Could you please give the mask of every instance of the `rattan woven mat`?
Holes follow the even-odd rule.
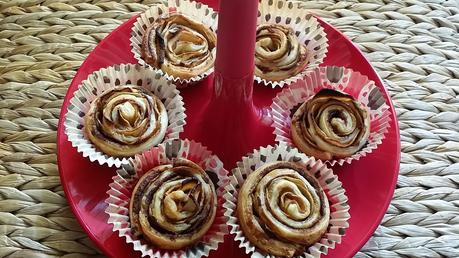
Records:
[[[310,8],[345,33],[364,51],[386,83],[396,108],[401,132],[402,156],[399,179],[393,200],[381,225],[357,257],[459,257],[459,32],[459,0],[434,0],[428,1],[406,0],[327,1],[319,0],[306,3]],[[56,128],[61,104],[70,81],[87,55],[105,35],[135,13],[143,10],[155,1],[142,1],[124,0],[120,2],[80,0],[0,0],[0,239],[0,257],[83,257],[100,255],[76,221],[66,202],[60,183],[56,161]]]

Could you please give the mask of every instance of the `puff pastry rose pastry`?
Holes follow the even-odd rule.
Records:
[[[174,159],[172,164],[155,167],[142,176],[133,190],[129,208],[131,225],[134,235],[142,236],[158,247],[165,249],[180,249],[193,244],[200,240],[210,228],[215,218],[217,203],[216,191],[211,180],[205,171],[195,163],[185,159]]]
[[[302,71],[306,66],[308,62],[307,57],[307,50],[305,46],[299,42],[292,29],[286,26],[275,24],[262,24],[257,27],[255,54],[255,75],[270,81],[280,81],[296,75]]]
[[[342,158],[351,156],[360,150],[366,143],[368,139],[370,131],[370,117],[368,111],[350,96],[334,90],[324,89],[319,92],[311,99],[302,104],[293,115],[291,125],[292,138],[295,145],[305,154],[313,156],[322,160],[330,160],[334,158]]]
[[[184,16],[179,14],[173,14],[168,17],[158,19],[147,29],[142,41],[141,54],[143,59],[149,64],[165,72],[170,75],[185,79],[200,75],[213,67],[215,58],[216,48],[216,36],[214,32],[200,23]]]
[[[263,251],[274,256],[291,257],[303,253],[307,247],[317,242],[326,231],[329,224],[330,210],[328,200],[326,195],[316,179],[308,174],[304,168],[296,163],[283,161],[265,164],[249,175],[243,184],[238,196],[237,209],[238,218],[243,232],[250,242]]]
[[[85,132],[90,141],[99,149],[106,154],[117,157],[129,157],[141,152],[161,142],[165,135],[168,124],[168,118],[166,109],[160,99],[152,93],[142,88],[131,85],[117,87],[105,92],[91,103],[90,108],[85,117]]]

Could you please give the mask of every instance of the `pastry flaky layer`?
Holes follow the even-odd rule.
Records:
[[[263,79],[270,81],[280,81],[296,75],[301,72],[306,66],[308,62],[307,57],[308,52],[305,46],[299,42],[293,30],[289,27],[277,24],[262,24],[257,27],[255,53],[255,74]]]
[[[368,110],[358,103],[350,96],[334,90],[323,89],[312,98],[301,105],[294,114],[292,118],[291,127],[292,140],[299,149],[306,154],[324,160],[330,160],[336,158],[342,158],[351,156],[360,150],[367,142],[370,132],[370,118]]]
[[[117,157],[128,157],[139,153],[161,142],[165,135],[168,124],[168,118],[166,108],[159,98],[149,91],[140,87],[132,85],[117,87],[105,92],[94,100],[85,116],[85,132],[90,141],[99,149],[106,154]]]
[[[237,214],[243,233],[249,240],[253,244],[264,252],[275,256],[290,257],[303,253],[307,247],[317,242],[326,231],[329,224],[330,210],[327,196],[316,179],[312,176],[299,164],[284,161],[265,164],[249,175],[244,182],[238,195],[237,208]]]
[[[216,36],[214,32],[200,23],[180,14],[171,14],[170,16],[158,19],[148,27],[142,41],[141,52],[142,58],[149,64],[157,68],[170,75],[178,77],[182,79],[188,79],[201,74],[207,71],[213,67],[215,59],[216,48]]]
[[[180,249],[192,245],[201,239],[210,228],[216,215],[217,199],[215,188],[207,173],[199,166],[191,161],[184,159],[173,159],[172,164],[155,167],[142,176],[133,190],[129,208],[131,225],[134,235],[143,237],[160,248],[167,249]]]

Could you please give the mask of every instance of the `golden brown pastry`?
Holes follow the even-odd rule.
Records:
[[[141,52],[142,58],[149,64],[165,72],[170,75],[185,79],[200,75],[213,67],[215,59],[216,36],[214,32],[200,23],[184,16],[179,14],[173,14],[168,17],[158,19],[147,29],[142,41]]]
[[[265,164],[249,175],[243,184],[238,196],[237,209],[238,220],[243,232],[250,242],[266,253],[277,256],[290,257],[303,253],[307,247],[317,242],[326,231],[329,224],[330,210],[327,197],[317,180],[306,171],[303,167],[295,163],[283,161]]]
[[[325,89],[319,92],[311,99],[302,104],[293,115],[291,125],[292,138],[295,145],[305,154],[313,156],[322,160],[330,160],[334,158],[341,158],[348,157],[356,153],[366,144],[370,131],[370,117],[368,111],[358,103],[350,96],[333,90]]]
[[[176,159],[169,165],[161,165],[150,170],[139,180],[133,191],[129,208],[131,225],[134,235],[139,236],[141,235],[155,245],[164,249],[180,249],[193,244],[200,240],[210,228],[215,218],[217,203],[216,191],[211,180],[205,171],[195,163],[185,159]]]
[[[168,124],[168,118],[166,109],[161,100],[152,93],[140,87],[128,85],[127,86],[117,87],[102,94],[92,102],[89,110],[85,116],[85,132],[90,141],[99,149],[106,154],[117,157],[129,157],[141,152],[161,142],[165,135]]]
[[[257,27],[255,54],[255,74],[263,79],[270,81],[280,81],[296,75],[302,71],[307,66],[307,50],[305,46],[299,42],[292,29],[286,26],[275,24],[262,24]]]

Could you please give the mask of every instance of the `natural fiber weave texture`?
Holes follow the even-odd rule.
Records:
[[[358,44],[377,69],[389,89],[398,114],[402,144],[402,161],[396,193],[382,224],[357,257],[459,257],[459,33],[459,1],[375,0],[357,1],[320,0],[307,2],[308,7],[342,31]],[[112,1],[66,0],[0,0],[0,257],[90,257],[100,255],[77,223],[67,204],[60,184],[56,162],[56,132],[60,107],[70,81],[87,55],[104,36],[136,12],[143,10],[155,1],[124,0],[119,3]]]

